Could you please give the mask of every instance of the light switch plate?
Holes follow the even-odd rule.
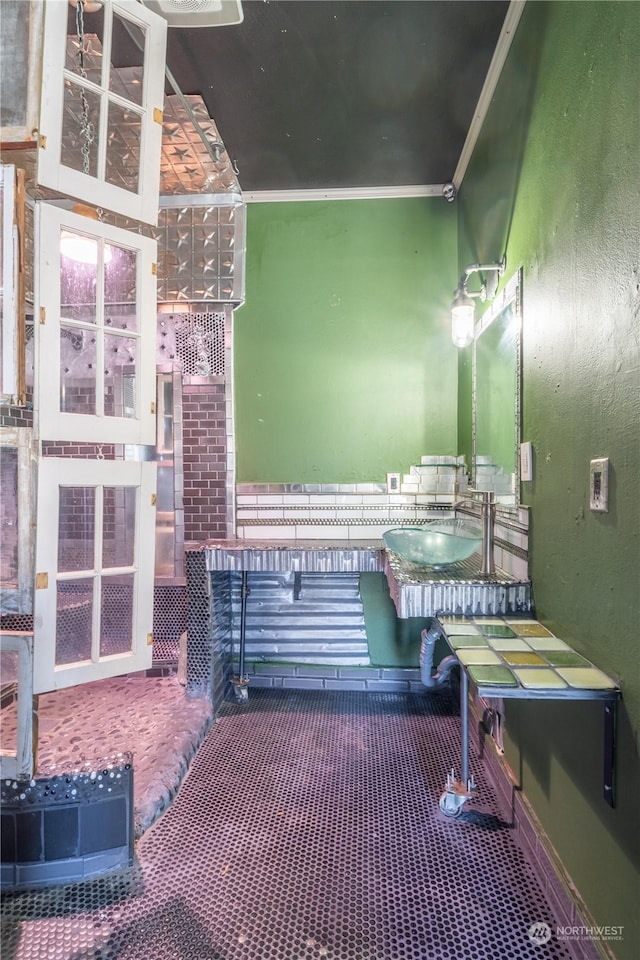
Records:
[[[533,481],[533,448],[531,442],[524,442],[520,444],[520,481]]]
[[[609,458],[597,458],[590,461],[590,510],[596,512],[608,512],[608,482]]]
[[[387,473],[387,493],[400,493],[400,473]]]

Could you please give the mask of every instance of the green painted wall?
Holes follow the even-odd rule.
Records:
[[[523,438],[534,442],[535,480],[522,486],[523,500],[531,505],[531,567],[537,616],[595,663],[621,680],[623,696],[619,717],[616,809],[610,809],[602,798],[602,707],[588,704],[508,704],[506,756],[597,924],[624,925],[624,941],[608,944],[619,960],[636,960],[639,942],[640,850],[638,729],[640,725],[640,430],[639,351],[640,273],[640,3],[578,2],[528,3],[459,198],[459,265],[507,252],[507,277],[523,265]],[[588,501],[589,460],[607,455],[611,462],[609,514],[591,513]]]
[[[362,573],[360,577],[359,589],[363,605],[370,660],[372,665],[380,667],[406,667],[417,668],[419,664],[421,641],[421,631],[429,626],[430,618],[414,618],[398,619],[390,594],[387,579],[382,573]],[[435,666],[449,651],[445,641],[438,640],[434,656]]]
[[[415,199],[253,204],[248,207],[246,304],[236,315],[234,339],[237,469],[239,482],[335,482],[384,481],[387,470],[405,472],[425,453],[455,453],[457,429],[457,356],[450,339],[449,306],[456,279],[456,212],[439,197]]]

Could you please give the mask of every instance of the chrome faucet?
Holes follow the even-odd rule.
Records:
[[[481,503],[481,524],[482,532],[481,561],[480,576],[489,577],[495,573],[494,552],[494,527],[496,508],[495,492],[491,491],[470,490],[471,496],[454,503],[454,510],[466,502],[473,503]]]

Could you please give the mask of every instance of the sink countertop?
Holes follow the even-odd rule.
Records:
[[[477,554],[453,566],[436,569],[405,562],[391,551],[386,551],[383,568],[389,585],[390,594],[400,618],[427,617],[442,614],[485,615],[524,614],[531,610],[531,584],[529,580],[521,581],[499,569],[489,579],[480,575],[480,558]]]
[[[207,570],[211,572],[225,571],[331,573],[338,572],[353,573],[372,572],[385,574],[397,613],[400,618],[433,616],[438,613],[488,615],[527,613],[531,608],[531,581],[520,581],[500,569],[489,579],[480,577],[480,557],[476,555],[454,566],[439,569],[425,568],[407,563],[385,548],[381,539],[361,540],[276,540],[212,539],[196,544],[188,544],[187,549],[204,550]]]
[[[275,539],[271,540],[257,539],[237,539],[213,538],[194,545],[190,544],[187,549],[194,547],[209,550],[227,550],[232,551],[252,549],[257,550],[276,550],[285,551],[308,550],[337,550],[350,551],[364,549],[382,551],[385,547],[383,541],[379,538],[355,540],[309,539],[304,540],[298,539]]]

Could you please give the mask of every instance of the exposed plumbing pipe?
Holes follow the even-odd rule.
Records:
[[[472,796],[476,789],[473,776],[469,776],[469,730],[468,679],[465,669],[460,669],[461,679],[460,703],[461,715],[461,780],[456,780],[454,769],[447,776],[445,789],[439,800],[440,809],[448,817],[459,817],[464,805]],[[458,659],[453,655],[446,656],[440,662],[435,672],[433,672],[433,660],[436,641],[443,635],[443,629],[435,617],[430,626],[421,632],[422,639],[420,656],[421,682],[428,688],[441,687],[449,678],[453,668],[460,665]]]
[[[249,681],[245,674],[246,623],[247,603],[247,599],[250,593],[250,589],[248,586],[248,576],[247,571],[242,571],[241,578],[241,608],[240,625],[239,654],[238,675],[232,679],[232,687],[235,697],[238,702],[246,702],[248,699],[248,687]]]
[[[435,646],[438,639],[443,636],[443,630],[435,618],[429,628],[423,630],[421,634],[420,666],[421,672],[421,683],[428,688],[438,688],[443,686],[449,679],[453,668],[460,665],[458,659],[452,655],[445,656],[440,662],[434,673],[433,664]]]
[[[247,598],[249,593],[247,572],[245,569],[241,576],[241,614],[240,633],[239,656],[239,666],[238,671],[240,679],[245,676],[245,658],[246,636],[246,622]]]

